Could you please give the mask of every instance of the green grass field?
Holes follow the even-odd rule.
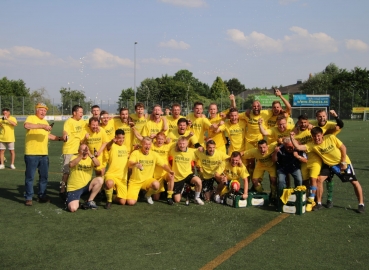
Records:
[[[102,207],[103,203],[97,200],[99,207],[98,211],[88,210],[80,210],[75,213],[68,213],[58,197],[61,165],[61,142],[50,142],[50,168],[48,194],[52,199],[52,203],[40,204],[35,201],[32,207],[23,206],[24,166],[23,156],[25,131],[20,123],[16,130],[16,170],[5,169],[0,171],[0,269],[199,269],[241,241],[252,235],[266,224],[282,215],[271,208],[252,207],[237,209],[210,203],[200,206],[193,204],[186,208],[185,203],[169,206],[163,202],[156,202],[153,206],[141,201],[134,207],[113,205],[112,209],[106,210]],[[272,228],[259,234],[257,238],[242,248],[216,268],[221,269],[368,269],[369,261],[368,250],[369,214],[356,214],[357,202],[352,186],[348,183],[343,183],[335,176],[334,199],[334,208],[308,213],[300,216],[290,215]],[[368,155],[369,151],[369,122],[355,122],[345,121],[345,126],[339,137],[346,145],[358,178],[362,184],[365,196],[369,189],[368,177],[369,171]],[[61,133],[62,123],[56,122],[53,133],[57,135]]]

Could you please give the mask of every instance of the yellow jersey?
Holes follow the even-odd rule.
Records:
[[[79,163],[75,166],[71,168],[70,167],[70,172],[68,180],[67,191],[68,192],[77,190],[82,188],[86,186],[92,178],[94,167],[93,161],[88,157],[85,159],[81,159]],[[71,161],[78,157],[79,156],[75,155],[71,158]]]
[[[5,143],[15,142],[15,135],[14,130],[15,128],[16,127],[11,124],[10,124],[8,120],[0,118],[0,142],[7,142]],[[15,117],[11,116],[9,116],[8,119],[17,124],[17,121]]]
[[[25,142],[25,155],[48,155],[48,141],[49,131],[47,131],[43,129],[28,129],[27,131],[26,129]],[[25,123],[50,125],[48,123],[45,119],[41,119],[39,118],[35,115],[31,115],[26,118]]]

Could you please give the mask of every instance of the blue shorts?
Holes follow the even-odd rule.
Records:
[[[68,205],[71,201],[78,200],[79,200],[82,195],[88,193],[89,193],[89,188],[91,181],[86,185],[86,186],[77,190],[72,191],[68,192],[67,193],[66,204]]]

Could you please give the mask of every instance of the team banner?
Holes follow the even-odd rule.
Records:
[[[330,106],[330,95],[309,95],[302,94],[298,95],[293,95],[293,106],[296,107],[326,107]]]
[[[274,100],[275,101],[281,101],[280,98],[275,96],[276,95],[255,95],[255,100],[258,100],[261,104],[263,106],[267,107],[271,107]],[[281,95],[287,100],[289,100],[289,96],[287,93],[286,95]]]
[[[364,113],[365,111],[369,111],[369,107],[355,107],[352,109],[352,113]]]

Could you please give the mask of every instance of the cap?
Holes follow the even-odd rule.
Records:
[[[40,108],[44,108],[44,109],[48,110],[48,106],[47,108],[46,104],[42,103],[37,103],[36,105],[36,109]]]

